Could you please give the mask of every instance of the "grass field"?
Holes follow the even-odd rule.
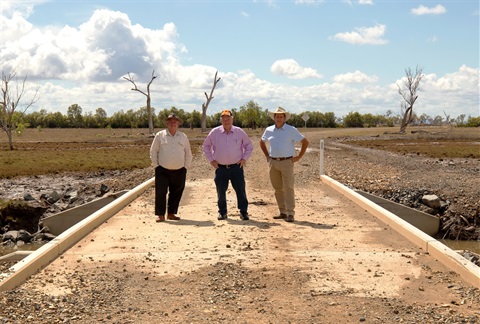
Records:
[[[7,178],[74,171],[128,170],[150,166],[149,151],[152,139],[147,137],[148,129],[27,129],[22,135],[14,137],[14,151],[9,151],[5,133],[0,134],[0,178]],[[313,147],[319,147],[320,139],[344,138],[344,142],[362,146],[391,151],[402,154],[415,154],[438,158],[480,158],[480,128],[452,128],[438,127],[416,128],[407,128],[407,135],[384,134],[387,132],[395,132],[398,128],[312,129],[298,129],[307,136]],[[190,139],[193,151],[197,152],[206,135],[199,129],[181,129]],[[264,132],[260,129],[254,130],[245,129],[251,137],[259,137]],[[259,143],[253,143],[257,149]]]

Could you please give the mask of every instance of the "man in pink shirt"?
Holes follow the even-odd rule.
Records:
[[[230,110],[223,110],[221,114],[221,119],[222,125],[212,129],[204,141],[203,146],[203,150],[206,157],[215,170],[215,176],[214,180],[217,192],[218,220],[225,220],[227,217],[227,211],[226,192],[230,181],[236,193],[237,199],[237,206],[240,211],[242,220],[248,220],[248,203],[245,186],[244,169],[245,165],[253,150],[253,145],[251,140],[245,132],[239,127],[233,126],[233,117]]]

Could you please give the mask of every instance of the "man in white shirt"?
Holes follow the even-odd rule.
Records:
[[[157,215],[156,223],[165,221],[165,214],[167,211],[167,220],[178,220],[181,218],[176,216],[181,198],[185,187],[187,169],[191,166],[192,160],[192,155],[189,141],[186,135],[178,129],[182,122],[175,114],[170,114],[166,120],[167,128],[157,133],[152,143],[150,150],[150,157],[152,164],[155,169],[155,215]]]

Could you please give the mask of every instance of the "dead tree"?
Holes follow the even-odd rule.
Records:
[[[151,80],[148,82],[147,87],[147,91],[146,93],[138,88],[134,80],[132,75],[129,72],[127,77],[124,76],[123,78],[128,81],[132,83],[135,87],[130,90],[139,92],[145,96],[146,96],[146,104],[148,113],[149,135],[151,137],[155,136],[154,130],[153,119],[153,115],[151,105],[150,86],[155,78],[157,77],[154,70],[152,71]]]
[[[13,143],[13,132],[18,130],[18,127],[21,123],[20,119],[29,108],[38,100],[37,96],[39,88],[36,88],[32,97],[30,100],[24,102],[23,100],[26,93],[25,84],[26,86],[27,76],[20,82],[15,79],[15,87],[10,87],[12,81],[15,77],[17,73],[13,72],[7,75],[2,72],[0,106],[0,126],[7,135],[10,150],[14,150]]]
[[[217,79],[218,70],[215,74],[214,79],[214,81],[209,97],[206,92],[204,93],[207,101],[205,101],[207,102],[202,104],[202,111],[201,126],[202,132],[206,132],[206,119],[207,115],[206,114],[208,106],[210,102],[213,98],[213,93],[215,88],[217,84],[220,80],[222,78],[219,78]]]
[[[420,82],[423,77],[423,69],[417,66],[414,75],[410,68],[405,69],[406,74],[406,78],[403,82],[403,87],[400,87],[397,83],[398,89],[398,93],[402,96],[403,100],[401,104],[401,108],[403,115],[403,117],[400,129],[400,133],[404,134],[408,125],[409,125],[413,118],[413,108],[414,104],[418,97],[417,92]]]

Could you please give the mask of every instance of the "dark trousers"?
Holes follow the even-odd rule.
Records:
[[[170,214],[177,214],[179,205],[185,186],[187,169],[183,168],[176,170],[169,170],[159,166],[155,168],[155,215],[160,216],[164,216],[166,211]],[[167,202],[167,192],[168,194],[168,205]]]
[[[237,163],[228,167],[219,165],[215,172],[215,176],[214,180],[216,185],[217,195],[218,212],[222,214],[227,214],[226,192],[228,188],[229,180],[232,184],[232,186],[236,193],[237,199],[237,206],[241,213],[247,213],[248,207],[248,203],[245,186],[244,171]]]

